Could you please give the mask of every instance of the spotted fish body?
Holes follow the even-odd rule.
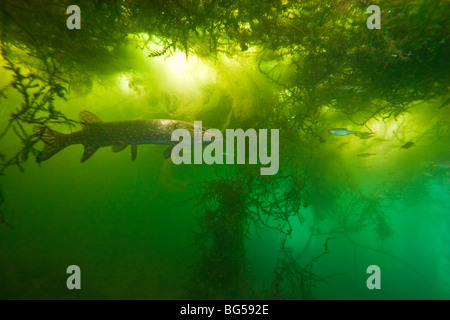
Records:
[[[40,162],[48,159],[61,150],[68,146],[75,144],[82,144],[85,148],[81,161],[83,162],[90,158],[100,147],[112,146],[112,152],[118,152],[123,150],[129,145],[131,145],[132,160],[135,160],[137,153],[137,145],[144,144],[176,145],[179,141],[171,141],[172,132],[176,129],[187,129],[194,137],[194,124],[182,121],[161,119],[116,121],[110,122],[104,122],[93,114],[87,111],[80,111],[80,121],[83,127],[82,130],[67,134],[60,133],[52,130],[44,126],[36,126],[34,129],[35,133],[43,140],[46,145],[36,160]],[[201,128],[204,135],[205,129]]]

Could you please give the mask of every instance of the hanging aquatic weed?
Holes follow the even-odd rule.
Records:
[[[324,245],[324,251],[313,258],[306,264],[304,266],[300,265],[293,255],[292,249],[286,246],[287,237],[285,236],[282,240],[282,244],[278,255],[276,265],[274,271],[274,278],[271,284],[268,299],[297,298],[299,295],[301,299],[313,299],[313,289],[318,282],[326,282],[326,277],[321,277],[313,272],[313,266],[321,257],[329,253],[329,242],[332,238],[326,238]],[[286,292],[289,287],[290,292]]]
[[[351,3],[326,4],[315,1],[307,1],[294,4],[284,23],[278,23],[275,33],[281,31],[277,38],[284,40],[282,45],[273,45],[261,55],[260,70],[270,79],[281,86],[289,95],[289,100],[296,101],[297,107],[289,114],[295,114],[292,118],[300,127],[323,106],[331,107],[344,113],[353,121],[361,126],[376,117],[396,117],[408,111],[412,102],[421,99],[430,99],[445,92],[449,76],[441,71],[448,70],[448,61],[442,60],[448,50],[445,32],[441,22],[443,12],[449,12],[449,4],[435,3],[429,8],[424,1],[416,1],[417,10],[409,11],[403,2],[390,2],[389,7],[391,14],[387,15],[382,28],[379,32],[368,32],[364,22],[366,17],[364,4],[358,5]],[[289,28],[297,29],[296,36],[285,37]],[[419,20],[426,16],[427,24]],[[416,36],[406,36],[412,31]],[[421,64],[427,71],[423,74]],[[444,69],[433,69],[439,65]],[[278,61],[273,57],[282,57]],[[435,51],[431,56],[429,50]],[[268,32],[267,39],[272,34]]]
[[[39,150],[34,146],[40,139],[31,131],[31,125],[65,124],[72,126],[76,121],[71,120],[55,108],[54,103],[55,99],[65,99],[67,82],[62,77],[55,65],[55,62],[48,58],[44,62],[45,69],[37,71],[24,71],[28,68],[19,65],[13,61],[11,52],[15,51],[4,44],[1,46],[1,55],[6,64],[4,68],[8,70],[12,73],[12,80],[7,86],[1,89],[1,98],[7,99],[7,93],[9,89],[16,90],[21,95],[22,99],[21,105],[12,112],[6,126],[0,133],[0,141],[10,132],[16,136],[21,143],[21,147],[12,155],[2,154],[0,160],[0,175],[4,175],[6,170],[10,167],[14,166],[23,171],[23,163],[27,161],[30,154],[35,157],[39,154]],[[1,219],[3,224],[10,226],[5,220],[3,212],[1,212]]]
[[[2,89],[2,93],[6,98],[6,93],[9,88],[17,90],[23,99],[21,105],[11,114],[6,126],[0,134],[0,140],[11,130],[23,144],[19,151],[10,157],[4,156],[1,165],[0,174],[3,174],[6,169],[10,166],[17,166],[21,171],[23,169],[21,164],[27,160],[30,153],[36,156],[39,151],[33,146],[40,140],[31,130],[30,125],[38,124],[43,125],[56,124],[54,123],[73,125],[74,121],[70,120],[54,107],[54,100],[58,98],[64,99],[67,92],[64,80],[59,74],[58,70],[51,59],[47,59],[44,64],[46,68],[45,72],[37,73],[30,71],[25,71],[26,68],[18,66],[10,57],[12,50],[8,52],[7,48],[4,44],[1,49],[1,54],[3,59],[6,63],[5,69],[10,70],[13,76],[11,81],[6,87]]]
[[[302,200],[305,187],[303,180],[294,175],[275,177],[263,177],[256,175],[250,170],[243,169],[230,177],[205,183],[203,190],[198,199],[204,211],[199,220],[201,232],[196,236],[196,241],[203,252],[191,282],[193,287],[189,292],[197,298],[225,298],[234,297],[250,293],[247,280],[248,264],[244,247],[245,238],[254,236],[259,230],[264,229],[279,232],[282,236],[279,252],[274,271],[274,278],[271,284],[269,292],[265,293],[268,297],[279,299],[293,296],[308,299],[312,297],[312,290],[316,282],[324,280],[313,272],[313,265],[320,257],[328,252],[328,238],[325,245],[326,250],[302,266],[293,256],[293,250],[289,246],[287,241],[293,231],[291,218],[295,216],[302,225],[305,221],[305,217],[300,213],[301,207],[307,206],[306,200]],[[285,287],[290,288],[286,293]]]
[[[247,209],[251,216],[255,224],[259,224],[273,230],[276,230],[286,235],[290,235],[293,229],[289,221],[291,217],[297,216],[301,224],[305,219],[300,212],[302,201],[302,191],[305,186],[303,180],[293,176],[271,178],[267,177],[260,178],[256,177],[251,180],[249,199],[249,204]]]
[[[175,47],[176,42],[171,42],[171,43],[164,45],[164,47],[160,49],[153,49],[149,50],[149,52],[147,56],[151,58],[157,57],[165,55],[168,51],[174,47]]]
[[[190,298],[201,299],[228,299],[245,298],[249,296],[249,291],[246,274],[246,262],[244,246],[244,241],[246,234],[247,214],[246,210],[248,198],[247,191],[247,182],[242,179],[235,179],[218,180],[205,183],[203,190],[199,198],[199,202],[205,210],[199,219],[201,231],[196,238],[203,252],[188,289]]]
[[[390,201],[391,206],[395,199],[394,192],[385,191],[387,194],[380,192],[380,191],[375,194],[369,195],[364,194],[359,191],[348,189],[340,195],[333,207],[338,209],[328,212],[326,217],[321,217],[327,219],[328,222],[332,222],[327,229],[322,228],[320,232],[315,231],[315,235],[337,235],[341,234],[345,235],[363,233],[368,231],[373,233],[375,237],[380,243],[393,235],[392,227],[388,223],[389,219],[383,210],[386,205],[385,201]],[[386,197],[388,193],[390,197]]]
[[[324,281],[324,278],[319,276],[313,272],[313,266],[321,257],[329,252],[328,247],[328,237],[325,241],[325,251],[312,258],[308,263],[301,264],[298,258],[294,258],[293,249],[289,246],[287,242],[293,231],[291,220],[292,217],[297,217],[298,222],[303,225],[305,221],[305,217],[301,214],[301,209],[308,206],[308,191],[306,187],[304,177],[300,178],[298,173],[295,172],[290,175],[277,177],[256,179],[253,182],[253,186],[248,209],[249,214],[256,229],[261,228],[265,228],[279,232],[282,235],[278,254],[275,267],[273,271],[274,275],[267,297],[271,299],[295,298],[312,299],[313,296],[312,291],[317,282]],[[303,252],[309,249],[310,242],[306,241]]]

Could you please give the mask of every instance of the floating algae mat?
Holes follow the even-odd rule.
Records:
[[[0,3],[0,223],[0,299],[450,299],[450,131],[448,18],[450,14],[450,2],[413,0],[367,1],[167,1],[18,1],[5,0]]]

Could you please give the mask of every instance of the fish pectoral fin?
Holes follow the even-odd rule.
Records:
[[[131,158],[133,162],[136,159],[137,155],[137,145],[131,145]]]
[[[112,152],[119,152],[125,149],[129,144],[129,143],[123,141],[119,141],[112,144]]]
[[[81,161],[82,163],[89,159],[98,149],[97,147],[89,147],[85,146],[85,148]]]
[[[102,120],[98,117],[89,111],[83,110],[79,113],[80,124],[81,123],[83,127],[84,127],[89,124],[97,124],[102,122]]]
[[[166,160],[171,157],[171,153],[173,148],[175,147],[173,146],[171,146],[165,150],[164,153],[164,159]]]

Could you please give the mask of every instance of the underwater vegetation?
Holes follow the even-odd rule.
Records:
[[[60,298],[108,298],[269,299],[450,298],[449,193],[450,136],[448,19],[450,11],[449,1],[387,0],[377,3],[381,9],[381,29],[366,28],[368,1],[277,0],[273,1],[231,0],[81,1],[81,30],[71,30],[66,27],[68,1],[45,0],[21,2],[5,0],[0,2],[0,230],[0,272],[7,276],[0,281],[0,298],[33,298],[41,295]],[[157,148],[140,147],[140,156],[132,163],[111,155],[109,149],[80,166],[78,149],[66,150],[40,164],[50,145],[42,136],[53,131],[74,134],[85,124],[77,118],[81,110],[89,110],[105,121],[148,119],[201,120],[208,128],[279,129],[280,172],[273,176],[260,176],[259,167],[248,164],[215,166],[199,165],[176,166]],[[97,286],[97,291],[73,296],[48,282],[55,281],[70,263],[71,256],[56,245],[59,241],[97,273],[86,281]],[[382,272],[382,290],[366,289],[368,265],[379,265]],[[33,274],[30,261],[37,264],[43,279],[31,282],[18,271]],[[42,256],[51,260],[57,269],[46,269]],[[97,284],[107,278],[120,279],[114,284]],[[111,265],[102,277],[103,260]],[[77,250],[77,240],[85,244]]]

